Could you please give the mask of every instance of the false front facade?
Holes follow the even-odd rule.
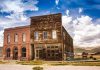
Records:
[[[67,32],[62,25],[61,15],[60,13],[58,14],[54,14],[41,16],[31,17],[30,33],[31,35],[31,47],[34,48],[34,52],[33,50],[34,55],[32,55],[33,57],[33,59],[37,59],[48,60],[64,60],[67,58],[65,57],[70,57],[69,53],[72,54],[73,54],[73,41],[71,37]]]

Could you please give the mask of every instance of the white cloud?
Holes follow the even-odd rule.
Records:
[[[93,22],[93,19],[91,17],[82,15],[81,16],[76,18],[75,20],[73,17],[74,16],[69,16],[65,15],[62,17],[62,21],[63,25],[69,33],[73,38],[74,44],[75,46],[86,47],[91,47],[100,46],[100,24],[98,24],[99,20],[99,18],[97,21]]]
[[[79,13],[80,13],[84,10],[82,8],[79,8]]]
[[[16,27],[16,24],[15,23],[19,24],[17,23],[21,24],[25,24],[20,22],[24,22],[30,17],[27,17],[24,13],[24,11],[29,10],[33,11],[37,11],[38,9],[39,8],[35,5],[39,2],[36,0],[28,0],[28,2],[22,2],[22,0],[5,0],[0,2],[3,4],[0,4],[1,10],[0,11],[3,12],[14,12],[9,15],[4,17],[1,17],[0,20],[1,21],[0,25],[5,27],[6,26],[12,26],[10,25],[15,24]]]
[[[71,20],[72,22],[72,17],[64,16],[62,16],[62,21],[63,25],[70,24]]]
[[[78,23],[82,24],[87,25],[92,23],[92,18],[91,18],[88,16],[83,16],[83,15],[79,18],[76,19],[80,22]]]
[[[66,15],[69,16],[69,10],[66,10]]]
[[[30,24],[29,19],[30,21],[29,17],[27,17],[24,13],[24,11],[29,10],[34,11],[38,11],[38,7],[35,5],[39,2],[36,0],[28,0],[28,2],[23,3],[22,0],[2,0],[4,1],[0,1],[2,4],[0,4],[1,10],[0,8],[0,12],[4,12],[11,13],[10,15],[4,17],[0,17],[0,45],[1,47],[3,44],[3,39],[2,41],[3,37],[3,29],[12,27],[29,25]],[[2,26],[4,28],[1,29]]]
[[[29,10],[34,11],[38,11],[38,7],[36,6],[35,5],[39,2],[36,0],[30,0],[27,2],[23,3],[22,0],[6,0],[2,1],[2,4],[0,5],[2,9],[1,11],[4,12],[2,11],[8,12],[12,12],[17,13],[15,12],[19,13],[18,12],[22,13],[24,11]]]
[[[64,24],[62,24],[64,27],[69,33],[73,38],[74,33],[73,35],[74,28],[73,30],[72,19],[72,17],[65,15],[66,16],[62,16],[62,23]]]
[[[10,0],[6,1],[2,4],[5,6],[2,7],[2,11],[9,12],[13,11],[14,12],[23,12],[23,8],[20,7],[21,2],[19,0],[13,1],[8,1]]]
[[[0,30],[0,47],[3,46],[3,31],[4,33],[3,29],[1,32]]]
[[[56,5],[58,5],[59,1],[60,0],[55,0]]]
[[[94,23],[96,24],[100,24],[100,18],[98,19],[96,19]]]
[[[39,3],[38,2],[37,0],[28,0],[28,2],[22,4],[24,5],[22,6],[24,9],[25,10],[38,11],[38,7],[35,5]]]
[[[30,21],[29,23],[30,19],[28,18],[26,19],[25,17],[21,17],[20,21],[19,19],[12,18],[14,19],[7,19],[3,18],[5,19],[0,19],[0,28],[3,27],[0,31],[0,46],[3,46],[3,33],[5,28],[15,27],[20,26],[22,26],[29,25]],[[24,21],[24,19],[25,19],[25,20]]]

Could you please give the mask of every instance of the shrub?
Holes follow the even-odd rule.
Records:
[[[96,58],[93,58],[93,60],[96,60]]]
[[[34,67],[33,70],[43,70],[43,67]]]
[[[40,65],[44,63],[41,61],[20,61],[18,62],[17,63],[17,64],[28,65]]]

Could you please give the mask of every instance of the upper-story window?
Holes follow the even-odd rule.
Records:
[[[38,32],[34,32],[34,40],[38,40]]]
[[[63,35],[65,41],[65,33],[63,31]]]
[[[57,38],[57,34],[56,30],[53,30],[52,33],[52,38],[55,39]]]
[[[14,42],[18,42],[18,34],[15,34],[15,37],[14,40],[15,38]]]
[[[10,43],[10,34],[8,34],[7,37],[7,43]]]
[[[47,31],[43,32],[43,39],[47,39],[47,32],[45,32]]]
[[[22,35],[22,41],[25,42],[26,40],[26,34],[24,32]]]

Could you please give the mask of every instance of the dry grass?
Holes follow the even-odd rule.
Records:
[[[96,60],[90,59],[88,55],[88,59],[84,60],[83,61],[82,56],[75,56],[75,59],[71,61],[40,61],[42,60],[34,61],[21,61],[17,62],[18,64],[29,65],[41,65],[45,64],[52,65],[68,65],[81,66],[100,66],[100,56],[99,55],[95,55],[92,57],[97,59]]]
[[[82,56],[80,55],[76,55],[78,56],[74,56],[74,59],[78,59],[78,60],[82,59]],[[93,58],[97,58],[95,59],[100,60],[100,55],[93,55]],[[87,58],[87,59],[91,59],[89,58],[90,56],[89,54]]]
[[[0,64],[4,64],[8,62],[6,62],[0,61]]]
[[[96,59],[100,59],[100,55],[94,55],[93,57],[98,58]]]
[[[80,66],[100,66],[100,61],[22,61],[18,62],[19,64],[28,65],[43,65],[44,64],[56,66],[63,65],[67,65]]]
[[[42,65],[43,63],[43,61],[18,61],[17,64],[28,65]]]

